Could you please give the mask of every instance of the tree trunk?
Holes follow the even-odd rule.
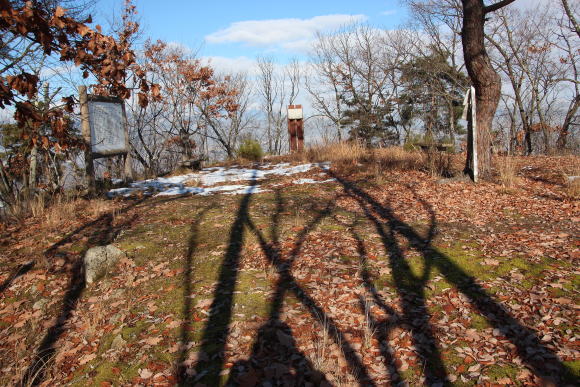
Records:
[[[570,108],[569,108],[564,121],[557,140],[557,146],[558,150],[564,150],[567,144],[567,139],[569,132],[570,127],[577,112],[580,107],[580,97],[576,97],[572,103]]]
[[[578,36],[579,38],[580,36],[580,25],[574,16],[570,7],[568,3],[568,0],[561,0],[565,12],[573,26],[575,31]]]
[[[477,140],[479,176],[488,177],[491,172],[492,153],[491,149],[492,137],[491,132],[494,115],[500,100],[501,90],[501,79],[494,69],[485,48],[484,39],[485,39],[484,30],[485,16],[487,12],[491,12],[514,1],[505,0],[486,7],[482,0],[462,0],[463,10],[462,45],[467,71],[476,91]]]

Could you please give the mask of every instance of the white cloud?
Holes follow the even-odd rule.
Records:
[[[387,16],[391,16],[396,14],[397,12],[397,10],[393,10],[395,9],[392,10],[388,10],[381,12],[382,15]]]
[[[232,74],[239,73],[245,73],[251,76],[257,74],[257,64],[256,60],[244,56],[232,58],[220,56],[205,56],[201,58],[202,62],[208,64],[220,73]]]
[[[233,23],[228,27],[208,35],[205,38],[208,43],[220,44],[221,43],[242,43],[251,46],[280,46],[287,48],[292,48],[302,51],[313,39],[317,31],[326,31],[340,28],[340,27],[364,21],[368,18],[364,15],[350,15],[337,14],[333,15],[328,15],[318,16],[308,19],[289,18],[285,19],[258,20],[237,22]]]
[[[284,50],[297,53],[307,54],[311,51],[314,39],[310,38],[311,39],[304,39],[293,41],[282,43],[281,46]]]

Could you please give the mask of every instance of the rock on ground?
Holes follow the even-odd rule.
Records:
[[[96,280],[105,275],[109,267],[115,264],[125,253],[113,245],[107,245],[105,246],[99,246],[91,248],[87,251],[84,257],[85,279],[88,284],[95,282]]]

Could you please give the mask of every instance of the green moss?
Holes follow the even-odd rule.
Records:
[[[513,285],[528,289],[542,281],[542,273],[552,261],[548,257],[538,264],[521,257],[502,258],[502,257],[493,258],[499,261],[499,265],[495,267],[482,264],[483,257],[481,251],[477,250],[477,245],[473,243],[458,242],[450,247],[443,247],[438,250],[450,259],[448,262],[444,261],[440,263],[441,273],[452,283],[466,279],[465,274],[479,280],[486,280],[493,279],[500,276],[509,276],[513,269],[517,269],[523,274],[524,278]],[[467,246],[470,249],[464,249],[463,246]]]
[[[491,326],[488,321],[488,320],[479,314],[473,313],[474,312],[470,313],[471,321],[471,327],[478,330],[483,330],[490,327]]]
[[[406,259],[406,261],[413,276],[418,277],[423,277],[424,273],[426,269],[425,260],[421,257],[411,257]]]
[[[96,374],[91,382],[95,385],[101,385],[102,382],[112,382],[117,380],[118,376],[114,374],[112,370],[114,366],[111,362],[106,362],[99,365],[95,370]]]
[[[427,296],[435,295],[439,294],[443,291],[452,287],[450,283],[445,280],[440,280],[436,282],[432,281],[429,283],[429,287],[426,292]]]
[[[504,378],[508,378],[517,383],[517,378],[518,368],[515,366],[506,364],[504,365],[492,365],[486,369],[486,375],[493,381]]]
[[[442,306],[439,304],[431,304],[433,305],[429,305],[429,310],[431,314],[432,315],[436,315],[444,311],[443,310]]]
[[[395,287],[395,285],[393,279],[391,275],[382,275],[373,280],[373,284],[376,288],[381,289],[386,287],[391,288]]]
[[[77,253],[77,254],[83,252],[86,248],[86,244],[83,242],[79,242],[81,241],[71,244],[67,249],[67,251],[72,254]]]
[[[112,343],[116,335],[109,334],[107,335],[101,339],[98,350],[98,354],[101,354],[105,352],[110,349]]]
[[[340,225],[329,223],[329,221],[325,221],[320,224],[320,230],[325,231],[344,231],[344,227],[341,225]]]
[[[575,360],[573,361],[567,361],[563,362],[564,366],[570,371],[570,379],[572,380],[565,380],[565,382],[572,383],[576,383],[580,378],[580,360]]]
[[[266,292],[256,292],[257,287],[268,289],[269,283],[264,279],[256,278],[255,272],[247,272],[241,271],[238,276],[238,281],[236,287],[236,291],[234,299],[234,319],[241,319],[235,315],[238,314],[242,314],[248,317],[253,315],[266,316],[268,313],[270,305],[270,300]]]
[[[147,329],[149,325],[142,321],[138,321],[135,325],[136,326],[128,327],[124,327],[121,331],[122,338],[125,340],[133,340],[137,338],[141,333]]]
[[[159,247],[157,244],[147,240],[143,237],[133,240],[120,239],[115,242],[118,247],[124,251],[129,252],[134,252],[138,254],[152,255],[154,251],[158,251]]]
[[[522,219],[523,217],[517,210],[513,209],[503,209],[502,211],[504,215],[505,216],[514,219]],[[510,193],[508,190],[506,193]]]
[[[358,261],[358,257],[349,256],[345,255],[341,255],[338,257],[341,262],[347,264],[352,264]]]
[[[494,270],[489,270],[489,266],[481,264],[481,252],[475,249],[465,250],[461,246],[470,246],[466,243],[459,242],[455,246],[438,249],[445,257],[434,256],[434,260],[438,260],[437,265],[439,271],[449,282],[454,283],[465,280],[470,276],[481,280],[494,278]]]

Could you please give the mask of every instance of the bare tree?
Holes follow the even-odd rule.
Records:
[[[512,89],[503,91],[513,97],[513,102],[517,107],[519,122],[515,124],[522,129],[513,132],[511,142],[517,147],[524,145],[527,154],[537,151],[551,152],[554,144],[554,134],[558,132],[558,146],[562,148],[578,108],[578,87],[576,62],[579,54],[573,49],[575,34],[570,29],[564,14],[557,15],[558,9],[547,5],[533,10],[521,11],[514,9],[503,9],[496,13],[497,17],[490,23],[491,27],[485,37],[492,45],[491,55],[493,64],[506,78]],[[569,98],[568,110],[561,108]],[[521,138],[524,144],[518,144]]]
[[[280,154],[285,145],[286,131],[286,105],[298,95],[300,79],[300,74],[297,62],[292,63],[284,69],[279,69],[275,61],[271,58],[262,57],[257,60],[259,73],[257,90],[266,116],[266,132],[267,152],[273,154]]]
[[[580,51],[577,49],[580,44],[580,28],[571,8],[566,0],[562,0],[563,7],[566,15],[561,17],[557,23],[559,29],[555,35],[560,39],[554,44],[562,51],[561,62],[568,67],[567,76],[562,81],[572,85],[573,91],[561,128],[557,141],[557,147],[561,150],[567,146],[568,136],[572,132],[572,128],[580,125],[578,121],[578,112],[580,108],[580,88],[579,65]],[[578,3],[576,3],[576,11],[578,8]]]
[[[163,98],[159,101],[154,101],[146,107],[134,105],[130,107],[130,127],[133,155],[140,162],[147,173],[156,174],[173,169],[180,160],[185,164],[203,157],[208,139],[213,140],[221,139],[232,153],[235,146],[234,132],[246,123],[238,115],[237,109],[241,106],[246,110],[248,102],[242,100],[236,87],[247,87],[242,77],[216,76],[212,68],[204,64],[192,54],[179,47],[175,47],[162,42],[151,43],[147,41],[142,59],[149,78],[160,84]]]
[[[313,100],[314,109],[335,123],[339,139],[343,139],[343,130],[348,128],[352,138],[364,139],[369,145],[373,141],[399,142],[400,134],[396,116],[397,71],[400,67],[399,63],[404,59],[403,52],[395,49],[400,46],[398,41],[403,35],[390,35],[386,32],[364,25],[357,25],[326,35],[319,35],[314,51],[312,73],[306,86]]]
[[[207,138],[213,140],[226,154],[228,158],[233,158],[241,138],[247,131],[255,126],[255,116],[251,114],[249,110],[252,91],[248,80],[246,74],[238,74],[231,77],[217,77],[223,79],[223,83],[227,83],[230,88],[236,92],[234,96],[234,103],[238,106],[237,110],[228,115],[222,116],[217,116],[211,113],[211,107],[215,101],[209,100],[203,101],[201,111],[203,116],[202,120],[204,127],[208,129],[205,134]]]
[[[344,118],[343,106],[344,92],[340,86],[338,69],[339,59],[334,55],[331,46],[331,37],[318,34],[317,42],[314,46],[311,62],[311,71],[306,78],[305,87],[311,98],[313,107],[320,115],[330,120],[336,127],[338,141],[342,141],[343,137],[343,133],[342,122]]]

